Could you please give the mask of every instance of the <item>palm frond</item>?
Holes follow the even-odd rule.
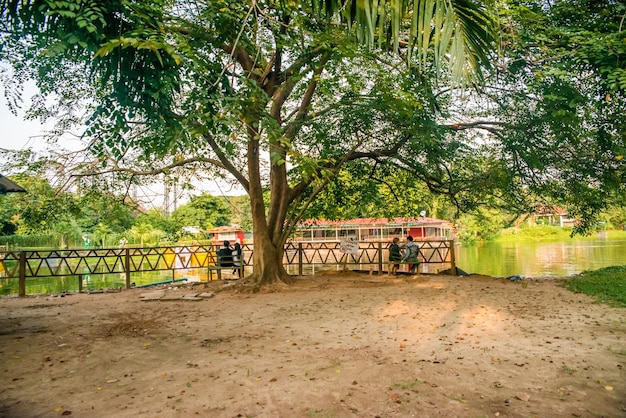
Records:
[[[486,6],[471,0],[313,0],[315,10],[324,10],[327,18],[340,16],[341,21],[348,26],[349,30],[354,32],[359,42],[369,47],[390,48],[397,52],[403,45],[407,46],[407,58],[411,60],[416,59],[421,66],[432,59],[439,70],[445,63],[457,77],[466,77],[471,73],[481,76],[481,67],[490,66],[489,58],[497,36],[497,28]]]

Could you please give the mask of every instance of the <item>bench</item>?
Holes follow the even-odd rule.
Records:
[[[209,279],[211,282],[215,271],[218,280],[222,280],[222,270],[226,270],[231,271],[234,269],[239,269],[238,274],[239,279],[243,277],[244,273],[244,266],[238,266],[228,265],[224,266],[219,263],[216,264],[208,265]]]
[[[233,263],[232,255],[228,254],[228,255],[211,254],[208,267],[209,276],[209,280],[212,281],[213,279],[213,274],[215,271],[218,280],[222,280],[222,270],[231,270],[238,269],[238,278],[242,278],[244,271],[243,260],[240,261],[241,265],[237,266]]]

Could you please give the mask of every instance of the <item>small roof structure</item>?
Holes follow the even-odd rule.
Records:
[[[205,232],[209,234],[214,234],[212,239],[213,243],[222,242],[226,240],[230,242],[238,242],[243,245],[244,239],[244,235],[245,231],[241,228],[236,226],[220,226],[215,228],[207,229]]]
[[[5,194],[13,192],[27,192],[27,190],[20,186],[1,174],[0,175],[0,194]]]

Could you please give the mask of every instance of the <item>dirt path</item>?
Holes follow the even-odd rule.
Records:
[[[0,299],[0,417],[289,417],[626,417],[626,310],[594,304],[591,298],[566,291],[554,281],[526,280],[521,283],[479,276],[464,277],[424,276],[394,278],[348,273],[324,273],[298,281],[295,285],[252,295],[221,289],[224,283],[212,282],[209,287],[164,288],[167,296],[216,291],[214,297],[201,300],[140,301],[140,295],[158,290],[137,289],[116,293]]]

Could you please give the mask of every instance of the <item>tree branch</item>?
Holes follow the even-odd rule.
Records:
[[[211,158],[199,157],[193,157],[191,158],[181,159],[167,165],[149,170],[140,170],[132,168],[122,167],[119,165],[117,161],[112,161],[112,167],[104,170],[95,171],[87,173],[74,173],[69,176],[72,178],[82,178],[119,172],[123,172],[138,176],[151,176],[165,173],[175,168],[182,167],[192,163],[207,163],[221,168],[225,168],[220,161]],[[93,166],[100,165],[101,161],[96,161],[91,164]]]
[[[219,167],[226,169],[229,173],[233,175],[245,190],[249,193],[250,184],[248,179],[235,167],[211,134],[209,133],[204,133],[203,136],[207,141],[213,150],[216,154],[219,160]]]
[[[290,139],[294,138],[298,132],[310,109],[310,106],[316,89],[319,83],[319,77],[324,70],[326,64],[330,57],[330,53],[326,52],[321,58],[319,64],[313,69],[313,73],[311,79],[308,84],[295,116],[294,120],[289,123],[284,130],[285,136]]]

